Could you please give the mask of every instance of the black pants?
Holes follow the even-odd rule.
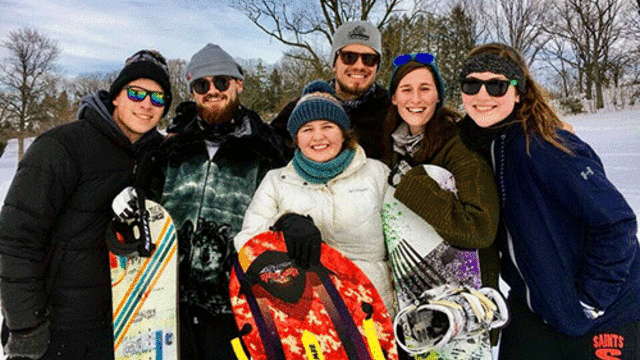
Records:
[[[83,360],[87,359],[104,360],[114,360],[113,347],[113,328],[109,325],[108,327],[88,330],[73,330],[69,331],[55,330],[51,330],[51,342],[49,348],[41,360]]]
[[[198,360],[210,360],[233,359],[237,358],[231,346],[231,340],[238,336],[238,329],[234,318],[232,314],[224,314],[214,317],[190,307],[181,306],[180,323],[180,351],[181,359]]]
[[[558,331],[543,322],[540,317],[529,310],[527,306],[517,299],[510,297],[508,302],[510,313],[510,323],[502,331],[500,346],[499,359],[514,360],[542,360],[640,360],[640,320],[608,331],[592,333],[577,337],[572,337]]]

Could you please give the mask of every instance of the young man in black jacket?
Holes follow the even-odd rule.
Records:
[[[381,35],[378,29],[371,23],[364,21],[350,21],[340,26],[333,35],[332,51],[330,60],[333,67],[334,79],[328,81],[335,90],[335,96],[341,100],[343,107],[347,113],[359,143],[365,151],[368,158],[383,159],[383,147],[390,147],[390,139],[386,139],[384,135],[383,123],[390,106],[389,92],[375,83],[375,78],[379,69],[382,50]],[[291,140],[286,129],[287,122],[299,98],[287,103],[271,124],[276,128],[281,136]]]
[[[158,52],[143,50],[130,57],[108,92],[102,91],[82,99],[77,121],[62,125],[37,137],[21,160],[0,214],[0,299],[4,318],[3,335],[4,353],[11,359],[113,360],[112,317],[109,258],[104,234],[112,216],[110,203],[119,192],[133,183],[137,166],[157,148],[163,137],[154,129],[171,104],[169,73],[165,59]]]

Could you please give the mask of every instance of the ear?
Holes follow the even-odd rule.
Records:
[[[391,98],[391,100],[392,104],[397,106],[397,102],[395,93],[394,93]]]
[[[515,98],[515,103],[519,103],[520,101],[520,97],[518,93],[516,93]]]
[[[242,93],[243,89],[243,80],[240,79],[236,79],[236,88],[239,94]]]

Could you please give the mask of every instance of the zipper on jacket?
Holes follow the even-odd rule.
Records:
[[[201,197],[199,203],[197,214],[195,221],[194,232],[198,229],[201,212],[202,208],[204,205],[207,183],[208,183],[208,179],[210,175],[211,166],[212,162],[212,158],[208,160],[206,173],[205,176],[201,193]]]
[[[495,146],[495,139],[491,144],[491,156],[495,175],[497,176],[501,194],[503,207],[506,199],[506,194],[504,182],[504,174],[505,152],[504,148],[505,144],[506,135],[504,134],[500,136],[500,174],[497,173],[498,168],[496,167]],[[528,284],[527,284],[516,259],[512,237],[505,221],[502,221],[506,231],[507,241],[507,245],[509,256],[521,279],[525,287],[525,294],[527,305],[531,311],[535,313],[532,308],[530,290]]]

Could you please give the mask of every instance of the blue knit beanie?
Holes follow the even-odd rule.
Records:
[[[350,129],[350,120],[340,102],[335,96],[335,89],[326,82],[319,79],[308,84],[303,91],[303,95],[299,100],[292,112],[287,123],[287,129],[294,138],[299,129],[307,123],[316,120],[325,120],[330,121],[336,124],[344,130]]]

